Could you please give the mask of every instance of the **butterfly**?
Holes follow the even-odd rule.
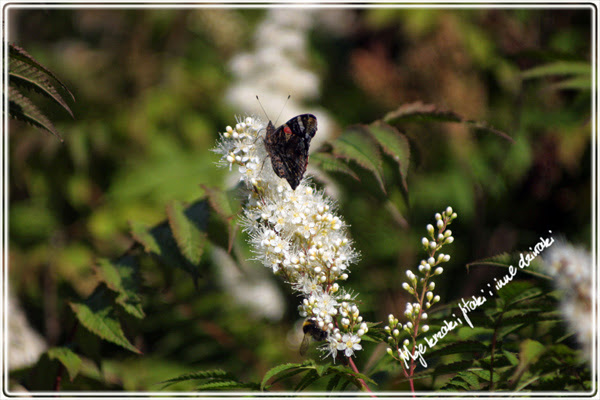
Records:
[[[274,172],[278,176],[287,180],[293,190],[298,186],[306,170],[308,162],[308,152],[311,141],[317,130],[317,120],[315,116],[311,114],[301,114],[291,119],[276,129],[270,120],[266,129],[266,136],[264,141],[265,147],[270,158]]]

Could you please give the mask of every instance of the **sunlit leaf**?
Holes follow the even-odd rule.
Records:
[[[366,127],[362,126],[354,126],[349,128],[339,137],[332,143],[335,155],[355,162],[362,167],[372,172],[376,178],[383,192],[386,192],[383,180],[383,176],[381,155],[377,146],[373,141]]]
[[[44,129],[56,136],[62,141],[63,140],[51,121],[26,97],[21,94],[16,88],[9,86],[9,106],[10,116],[18,120],[20,120],[38,128]]]
[[[133,352],[140,354],[141,352],[131,344],[126,337],[116,316],[112,300],[105,285],[101,283],[85,302],[70,302],[71,307],[80,323],[91,332],[105,340],[109,341]]]
[[[81,358],[70,349],[66,347],[56,347],[48,349],[47,353],[49,358],[58,360],[67,370],[69,374],[70,379],[72,382],[80,371],[82,361]]]
[[[206,240],[206,229],[207,219],[194,221],[186,215],[182,202],[174,201],[167,205],[167,212],[169,225],[174,235],[177,244],[181,252],[191,264],[197,265],[200,261],[203,253]]]
[[[321,169],[325,171],[332,172],[337,172],[346,174],[357,180],[360,180],[356,174],[349,166],[345,161],[330,154],[326,153],[318,153],[311,155],[311,163],[315,164]]]
[[[113,262],[103,259],[98,262],[97,270],[101,280],[105,282],[110,289],[118,293],[116,302],[122,305],[126,312],[140,319],[144,317],[145,315],[142,309],[141,300],[139,293],[139,268],[137,264],[137,260],[132,256],[125,256]]]

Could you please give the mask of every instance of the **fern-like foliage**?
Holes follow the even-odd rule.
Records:
[[[45,129],[57,137],[62,141],[60,134],[51,121],[29,98],[24,95],[22,91],[33,91],[56,102],[72,116],[74,116],[70,108],[59,92],[59,88],[75,100],[74,96],[64,84],[50,71],[38,62],[23,49],[13,44],[9,44],[9,87],[8,91],[9,105],[9,115],[13,118],[26,122],[38,128]]]

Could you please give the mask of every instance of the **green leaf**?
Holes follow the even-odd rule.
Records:
[[[17,89],[12,86],[9,86],[9,115],[13,118],[20,120],[38,128],[44,129],[53,134],[62,141],[64,141],[50,120],[26,97],[21,94]]]
[[[80,370],[82,361],[80,357],[70,349],[66,347],[54,347],[47,350],[48,357],[52,360],[57,359],[67,370],[71,381],[73,381],[79,372]]]
[[[488,350],[487,346],[478,341],[457,341],[446,346],[438,349],[429,354],[429,357],[438,357],[444,355],[463,353],[475,353],[484,352]]]
[[[156,240],[152,235],[149,229],[145,224],[135,221],[129,221],[130,229],[130,233],[136,242],[140,244],[144,247],[144,251],[148,253],[153,253],[160,254],[160,247]]]
[[[228,235],[228,252],[231,252],[232,247],[238,228],[236,221],[236,218],[241,209],[241,203],[238,189],[235,189],[224,191],[217,188],[201,185],[207,196],[207,199],[210,206],[216,213],[216,214],[227,227]]]
[[[109,295],[108,289],[104,283],[101,283],[85,302],[70,302],[69,304],[81,324],[91,332],[105,340],[109,341],[135,353],[142,354],[139,350],[133,346],[125,336],[120,324],[116,316],[112,301]]]
[[[379,183],[383,193],[386,193],[383,177],[382,162],[380,153],[378,148],[372,139],[367,127],[363,126],[354,126],[349,128],[339,137],[332,143],[335,156],[346,158],[353,161],[362,167],[372,172]]]
[[[575,78],[566,79],[551,85],[552,88],[558,90],[590,90],[592,85],[591,77],[573,77]]]
[[[137,261],[133,256],[127,255],[113,262],[103,259],[98,262],[96,269],[101,281],[105,282],[108,288],[119,294],[115,301],[122,306],[126,312],[140,319],[145,318],[141,303],[141,299],[139,295],[139,283],[140,279]]]
[[[458,373],[465,370],[470,367],[474,363],[474,359],[469,359],[448,363],[440,364],[436,366],[435,370],[434,375],[440,375],[452,373]]]
[[[164,381],[158,382],[164,384],[163,389],[175,383],[192,380],[217,379],[228,379],[235,380],[231,374],[223,370],[219,369],[213,369],[215,370],[200,371],[189,373],[173,378]]]
[[[201,259],[206,241],[206,226],[207,220],[192,221],[186,214],[182,203],[178,201],[172,201],[167,207],[167,212],[169,225],[174,235],[177,244],[181,252],[191,264],[198,265]],[[202,223],[202,226],[196,223]]]
[[[369,125],[369,131],[373,137],[378,143],[385,153],[392,157],[395,162],[398,163],[401,175],[404,181],[406,180],[410,159],[410,149],[408,140],[404,134],[403,134],[394,127],[379,121]]]
[[[231,380],[229,381],[221,381],[209,382],[201,384],[196,387],[196,390],[216,390],[214,389],[221,390],[242,389],[246,389],[250,386],[254,387],[255,386]]]
[[[283,372],[303,367],[307,364],[293,363],[285,363],[287,364],[282,364],[272,368],[265,374],[261,383],[260,388],[263,391],[269,379]]]
[[[316,165],[321,169],[325,171],[343,173],[350,176],[356,180],[360,180],[356,174],[349,166],[349,165],[340,158],[336,157],[331,154],[327,153],[317,153],[312,155],[311,156],[311,162]]]
[[[148,231],[142,224],[130,223],[132,230],[132,234],[135,240],[144,246],[145,251],[149,252],[159,258],[162,262],[175,268],[180,268],[190,274],[195,279],[199,276],[198,265],[192,263],[182,254],[175,238],[173,232],[167,222],[163,222]],[[185,215],[191,224],[201,229],[207,225],[209,213],[207,200],[201,200],[194,203],[185,210]]]
[[[516,366],[519,362],[519,361],[516,355],[513,353],[506,350],[502,350],[502,352],[505,356],[508,361],[509,361],[511,365]]]
[[[331,379],[329,381],[326,388],[326,392],[330,392],[333,391],[340,382],[342,377],[340,374],[335,374],[337,375],[333,375]]]
[[[591,75],[591,66],[588,62],[566,61],[559,61],[546,64],[526,70],[522,74],[523,79],[539,78],[542,77],[560,75]]]
[[[70,95],[73,100],[76,99],[66,86],[49,70],[38,62],[23,49],[13,44],[9,44],[9,57],[31,65],[37,68],[45,73],[53,79]]]
[[[463,123],[481,131],[492,133],[502,137],[507,140],[514,143],[513,139],[505,133],[489,126],[484,122],[465,119],[452,111],[439,109],[438,107],[432,104],[425,104],[421,102],[416,102],[402,105],[396,110],[384,116],[383,121],[391,125],[397,125],[404,122],[416,121],[423,122],[448,122]]]
[[[67,104],[60,95],[57,90],[44,73],[39,69],[30,64],[16,58],[9,58],[9,75],[10,83],[18,87],[29,90],[32,90],[43,95],[44,96],[53,100],[61,106],[73,117],[73,113]]]
[[[404,104],[397,109],[385,115],[383,119],[387,124],[395,125],[402,122],[411,121],[433,121],[456,122],[462,122],[462,117],[451,111],[438,109],[434,104],[425,104],[419,101],[419,102]]]
[[[310,385],[320,379],[320,377],[317,372],[313,369],[314,370],[311,370],[306,374],[304,376],[298,384],[293,390],[294,390],[294,392],[302,391],[303,390]]]
[[[515,383],[519,381],[529,365],[530,365],[537,361],[541,355],[545,352],[546,348],[544,345],[537,341],[530,339],[526,339],[521,342],[520,346],[519,359],[519,364],[509,381]]]
[[[468,269],[474,266],[479,266],[498,267],[508,269],[510,265],[518,269],[517,276],[520,274],[526,274],[540,278],[549,280],[553,279],[551,277],[535,271],[540,269],[540,262],[539,258],[535,258],[529,265],[519,269],[519,262],[521,258],[521,252],[514,252],[512,253],[504,253],[494,256],[471,262],[466,265],[467,269]],[[528,252],[523,252],[523,257],[527,256]],[[506,286],[501,289],[504,290]]]
[[[459,378],[463,380],[472,388],[478,389],[480,385],[480,382],[477,375],[470,371],[463,371],[457,375],[457,378]]]

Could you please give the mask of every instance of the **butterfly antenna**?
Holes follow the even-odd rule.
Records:
[[[270,121],[270,120],[266,112],[259,99],[258,95],[256,95],[256,98],[267,119]]]
[[[276,120],[274,125],[277,126],[277,122],[279,118],[280,117],[282,112],[291,96],[292,95],[288,95],[288,96]]]

